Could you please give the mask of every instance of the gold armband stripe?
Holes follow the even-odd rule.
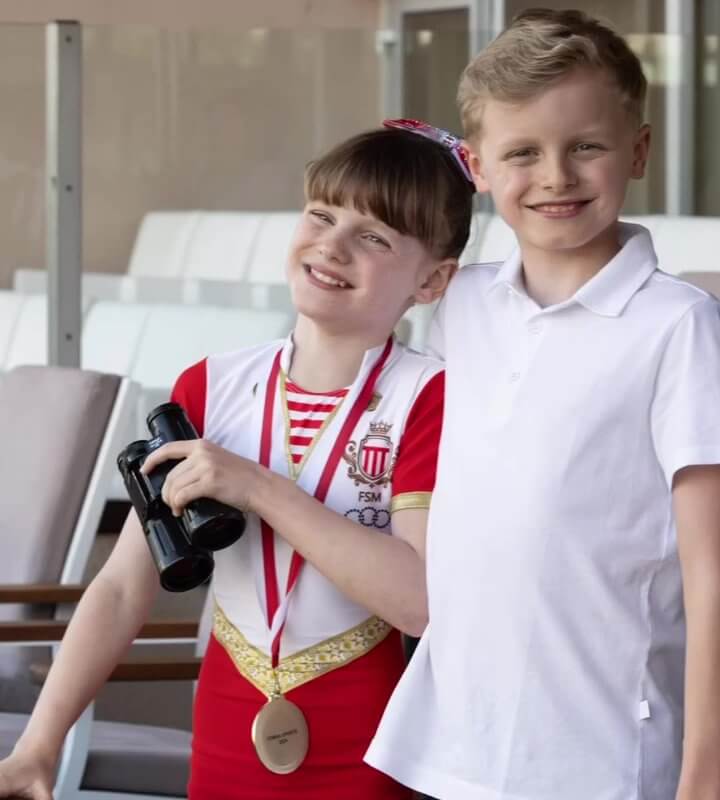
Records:
[[[280,690],[284,693],[345,665],[366,654],[385,639],[393,629],[388,623],[376,617],[372,617],[349,630],[293,654],[281,660],[275,671]],[[213,631],[215,637],[228,654],[241,674],[259,690],[269,697],[275,692],[276,684],[270,656],[249,643],[242,634],[228,619],[220,607],[215,604]]]
[[[391,514],[397,511],[409,509],[429,509],[432,493],[430,492],[410,492],[400,494],[393,497],[391,501]]]

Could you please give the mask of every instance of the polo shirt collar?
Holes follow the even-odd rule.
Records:
[[[582,305],[590,311],[603,316],[619,316],[634,295],[657,268],[657,258],[649,231],[641,225],[620,222],[618,231],[621,249],[601,270],[588,281],[568,300],[557,306],[567,306],[574,302]],[[489,288],[499,285],[509,286],[519,293],[526,295],[522,274],[522,260],[520,251],[517,247],[502,265]]]

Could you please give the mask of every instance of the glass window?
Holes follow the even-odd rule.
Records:
[[[469,60],[469,25],[467,8],[403,14],[403,116],[425,120],[453,132],[460,132],[461,126],[455,103],[455,94],[460,75]]]

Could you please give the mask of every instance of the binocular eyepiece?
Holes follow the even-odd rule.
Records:
[[[141,522],[152,555],[159,572],[161,585],[168,591],[185,591],[200,585],[209,578],[214,568],[212,552],[227,547],[239,539],[245,529],[245,517],[241,511],[209,498],[201,498],[188,504],[180,517],[175,517],[162,499],[162,488],[168,473],[180,461],[172,460],[165,461],[146,476],[140,470],[148,454],[167,442],[200,438],[181,405],[166,402],[152,410],[146,419],[152,439],[133,441],[118,456],[117,463],[133,506]]]

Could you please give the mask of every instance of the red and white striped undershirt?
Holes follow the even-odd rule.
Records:
[[[311,393],[298,386],[288,379],[285,384],[289,422],[289,447],[292,460],[294,465],[298,465],[318,432],[321,428],[330,414],[335,410],[349,390],[345,389],[324,393]]]

